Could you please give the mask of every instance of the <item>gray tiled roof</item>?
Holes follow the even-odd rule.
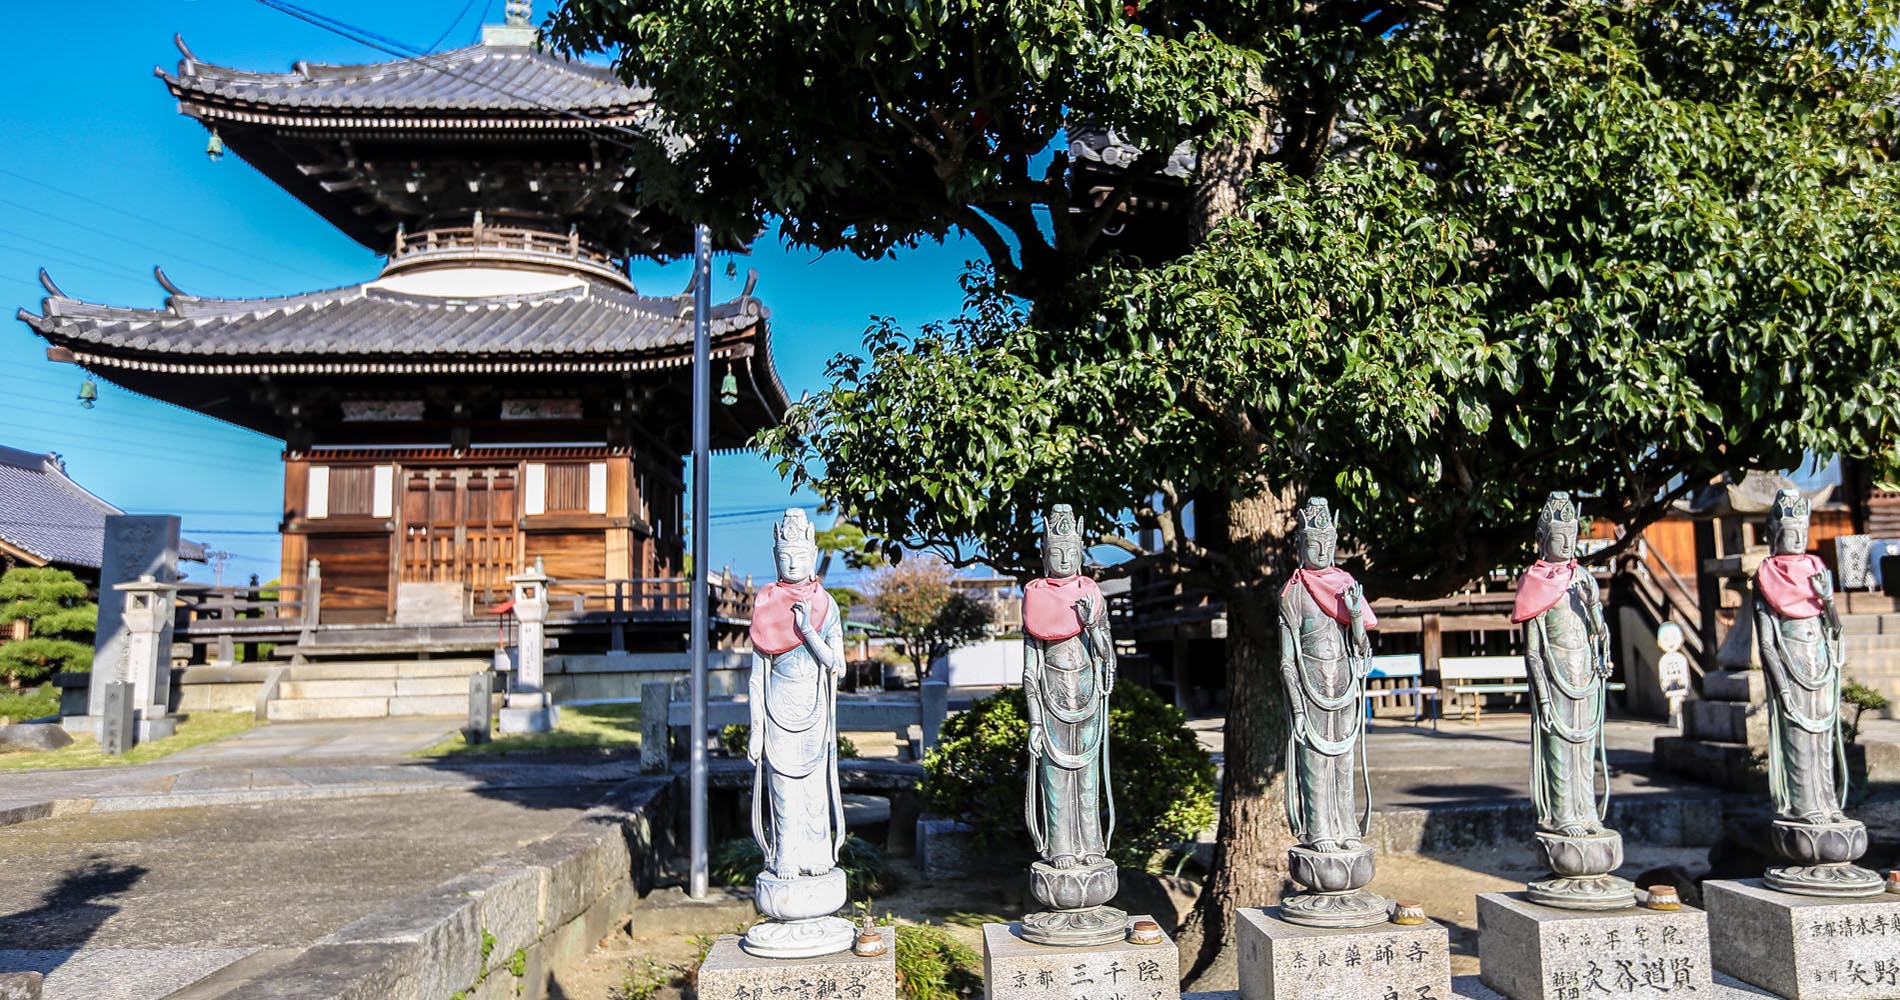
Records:
[[[627,86],[607,67],[561,58],[527,45],[475,45],[438,54],[375,64],[345,65],[297,63],[289,73],[254,72],[202,63],[187,53],[175,75],[160,72],[177,96],[221,99],[266,107],[317,111],[434,110],[516,111],[537,115],[558,115],[549,108],[594,114],[613,112],[643,114],[651,108],[651,90]]]
[[[106,516],[124,512],[89,492],[66,476],[57,457],[0,446],[0,539],[51,563],[100,568]]]
[[[216,299],[174,295],[159,309],[108,306],[56,295],[43,299],[43,316],[20,311],[20,318],[49,339],[69,346],[107,348],[112,353],[239,359],[296,357],[367,358],[618,356],[677,353],[691,347],[690,298],[643,296],[598,282],[586,281],[577,286],[544,293],[449,298],[398,292],[368,284],[266,299]],[[712,330],[716,337],[762,324],[766,312],[756,299],[745,297],[714,306]]]

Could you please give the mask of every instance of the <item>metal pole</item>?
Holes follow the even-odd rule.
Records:
[[[708,766],[706,745],[709,629],[708,540],[711,363],[710,356],[711,265],[709,228],[701,224],[695,227],[694,334],[692,413],[693,478],[691,542],[692,556],[690,616],[691,712],[689,771],[690,803],[690,861],[689,896],[704,899],[708,886]]]

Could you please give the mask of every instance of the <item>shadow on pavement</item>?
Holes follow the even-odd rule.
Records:
[[[119,865],[94,858],[84,865],[67,870],[53,886],[44,891],[38,906],[0,916],[0,940],[9,946],[0,952],[0,971],[30,971],[50,973],[71,959],[121,907],[103,900],[126,893],[150,871],[140,864]]]

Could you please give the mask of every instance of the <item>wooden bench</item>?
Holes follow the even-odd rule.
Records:
[[[1479,656],[1443,657],[1440,661],[1440,681],[1454,697],[1475,695],[1472,722],[1481,722],[1484,697],[1490,694],[1524,694],[1530,691],[1523,655]],[[1627,685],[1613,681],[1606,686],[1612,691],[1623,691]]]
[[[1375,687],[1368,683],[1366,690],[1368,721],[1373,718],[1373,699],[1414,698],[1414,724],[1422,720],[1426,703],[1430,703],[1433,728],[1437,728],[1439,717],[1439,688],[1423,685],[1423,662],[1420,654],[1387,654],[1373,657],[1367,675],[1368,682],[1375,680],[1409,681],[1411,683],[1390,687]]]

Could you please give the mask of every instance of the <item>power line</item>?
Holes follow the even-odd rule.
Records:
[[[479,0],[467,0],[462,9],[429,47],[428,51],[432,53],[436,51],[474,7]]]
[[[248,250],[180,229],[177,224],[137,213],[98,199],[66,189],[4,167],[0,167],[0,176],[5,176],[37,186],[60,195],[158,228],[180,233],[201,244],[225,250],[312,281],[326,282],[332,279],[271,259],[258,256],[254,250]]]
[[[161,254],[171,255],[174,259],[218,272],[245,282],[255,282],[255,276],[242,274],[227,269],[222,266],[178,253],[175,248],[164,247],[127,238],[123,233],[116,233],[82,223],[71,221],[53,213],[5,198],[0,198],[0,204],[47,218],[66,227],[99,235],[121,243]]]
[[[301,7],[286,0],[255,0],[260,4],[360,44],[400,58],[408,58],[425,63],[438,58],[425,51],[334,18]],[[432,64],[434,69],[452,78],[499,93],[558,115],[642,140],[650,140],[651,136],[639,130],[608,122],[583,113],[543,102],[520,92],[461,73],[438,61]],[[629,150],[637,149],[630,143],[588,130],[602,140]]]

